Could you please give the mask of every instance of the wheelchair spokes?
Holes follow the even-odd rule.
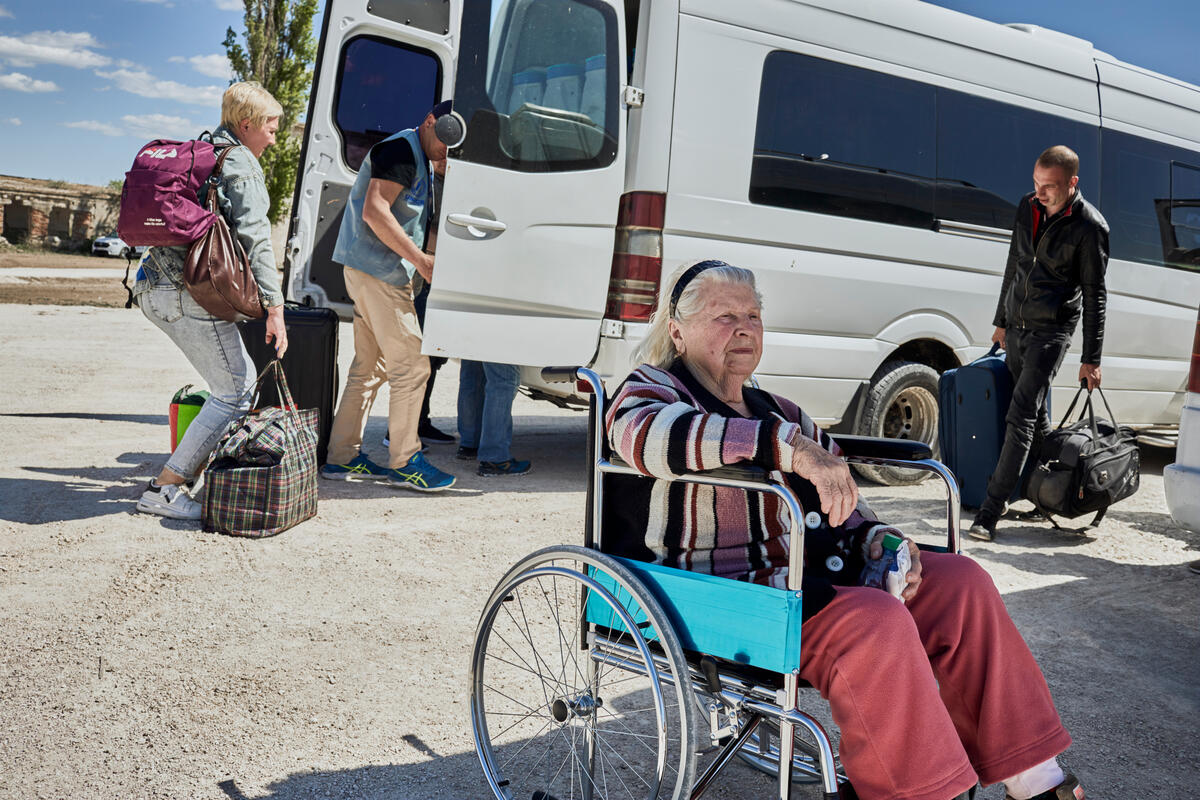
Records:
[[[518,800],[614,800],[685,797],[694,775],[694,718],[690,685],[682,655],[660,609],[642,587],[620,576],[621,565],[583,548],[560,548],[532,555],[508,573],[490,598],[480,622],[473,656],[471,690],[472,721],[481,763],[497,797]],[[609,634],[630,645],[643,668],[632,671],[604,653],[604,641]]]

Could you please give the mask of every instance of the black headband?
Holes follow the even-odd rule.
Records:
[[[728,267],[728,263],[718,260],[705,260],[695,264],[687,269],[676,282],[672,289],[669,307],[670,318],[674,318],[677,305],[682,293],[690,282],[699,274],[711,268]]]

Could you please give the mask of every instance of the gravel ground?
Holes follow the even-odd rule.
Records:
[[[584,497],[584,416],[518,398],[514,453],[534,461],[534,472],[520,479],[482,479],[461,468],[458,486],[438,496],[417,496],[374,485],[322,482],[319,516],[273,540],[249,541],[200,532],[191,525],[133,513],[135,497],[166,456],[166,405],[176,388],[198,379],[170,343],[134,310],[0,304],[0,450],[9,455],[0,466],[0,798],[483,798],[489,795],[474,753],[466,711],[468,655],[481,604],[509,564],[542,545],[580,542]],[[1058,536],[1044,526],[1009,524],[997,543],[966,546],[994,577],[1046,675],[1075,743],[1065,758],[1095,798],[1191,798],[1198,745],[1200,579],[1182,565],[1200,556],[1200,535],[1174,528],[1163,504],[1161,469],[1172,453],[1146,448],[1142,489],[1085,537]],[[867,487],[878,511],[922,536],[936,536],[940,493],[932,483],[909,488]],[[741,765],[732,767],[707,796],[716,798],[771,797],[771,783]],[[453,362],[440,376],[433,401],[435,423],[452,431],[456,372]],[[367,428],[368,451],[382,459],[383,403]],[[442,446],[430,458],[451,471],[464,467]],[[351,355],[349,327],[342,326],[342,372]],[[815,799],[817,791],[805,786],[794,796]],[[1004,794],[994,786],[980,797],[997,800]]]

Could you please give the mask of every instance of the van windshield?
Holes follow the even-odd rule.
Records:
[[[467,0],[464,7],[454,106],[467,123],[467,134],[460,152],[450,154],[471,162],[524,172],[538,172],[595,169],[612,164],[617,152],[617,101],[619,77],[618,26],[614,8],[598,0]]]

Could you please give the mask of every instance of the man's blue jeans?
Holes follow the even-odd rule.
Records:
[[[468,448],[478,448],[478,460],[499,463],[511,460],[510,448],[512,437],[512,405],[519,383],[520,369],[514,365],[462,360],[461,365],[457,409],[460,446]]]

